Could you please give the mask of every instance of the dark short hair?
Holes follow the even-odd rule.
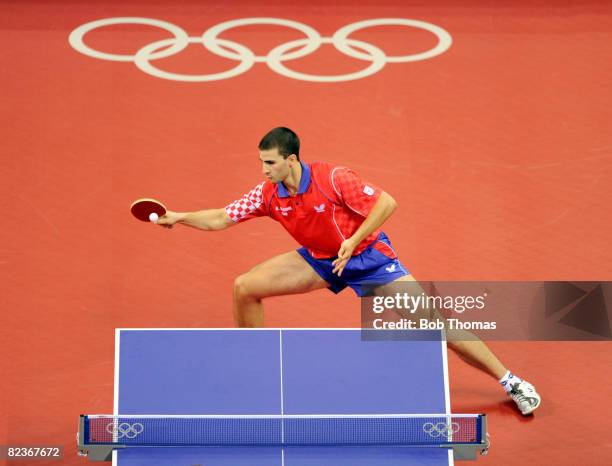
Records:
[[[300,160],[299,156],[300,142],[297,134],[290,129],[285,127],[278,127],[269,131],[261,140],[258,146],[259,150],[269,150],[277,148],[280,155],[282,155],[285,159],[292,154],[296,154],[298,161]]]

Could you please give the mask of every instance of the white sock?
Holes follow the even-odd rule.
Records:
[[[506,373],[499,381],[502,386],[506,392],[510,392],[512,388],[511,385],[522,381],[522,379],[521,379],[512,373],[508,370]]]

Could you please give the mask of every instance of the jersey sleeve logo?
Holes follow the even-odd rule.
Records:
[[[365,185],[363,189],[363,191],[366,195],[371,196],[375,193],[375,190],[371,186]]]

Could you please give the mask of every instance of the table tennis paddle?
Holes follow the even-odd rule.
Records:
[[[166,214],[166,209],[164,205],[160,202],[154,199],[146,198],[142,198],[144,199],[139,199],[133,202],[130,209],[132,214],[139,220],[146,222],[150,222],[150,215],[153,213],[157,214],[158,218]]]

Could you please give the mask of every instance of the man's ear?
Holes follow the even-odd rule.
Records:
[[[287,157],[287,160],[293,163],[297,162],[297,156],[294,154],[292,154]]]

